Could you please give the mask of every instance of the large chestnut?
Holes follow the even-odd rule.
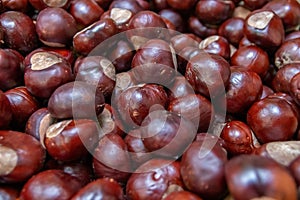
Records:
[[[13,116],[12,113],[12,109],[9,101],[5,94],[0,90],[0,128],[8,128],[9,125],[11,121]]]
[[[243,31],[244,21],[242,18],[234,17],[228,19],[221,24],[218,30],[218,34],[221,36],[225,37],[229,42],[231,44],[237,47],[240,41],[243,37],[244,35]]]
[[[267,199],[295,200],[297,199],[297,193],[296,184],[293,178],[286,168],[277,163],[276,162],[264,157],[253,155],[240,155],[240,156],[233,158],[226,163],[225,168],[225,172],[226,180],[230,193],[235,200]]]
[[[0,143],[1,159],[0,182],[5,184],[23,182],[30,178],[34,174],[38,172],[43,166],[46,155],[45,151],[38,140],[31,136],[21,132],[11,131],[0,131],[0,136],[1,138]]]
[[[108,55],[109,58],[112,62],[115,67],[117,73],[128,71],[130,68],[131,70],[131,65],[132,59],[135,53],[133,48],[130,44],[130,43],[125,40],[120,40],[113,48],[113,49],[110,54],[111,55]]]

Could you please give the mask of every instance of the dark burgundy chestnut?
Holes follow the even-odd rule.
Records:
[[[0,131],[1,141],[0,139],[1,159],[0,182],[5,184],[12,183],[17,183],[26,181],[28,179],[42,168],[46,155],[45,151],[38,140],[31,136],[21,132],[11,131]]]
[[[190,192],[186,191],[175,191],[177,192],[173,192],[164,198],[164,200],[203,200],[200,197]]]
[[[95,199],[99,198],[100,199],[107,200],[111,199],[112,200],[123,200],[124,196],[123,191],[121,185],[114,180],[115,179],[107,178],[101,178],[103,179],[98,179],[86,185],[77,192],[71,199],[72,200],[83,200],[91,198],[91,196]]]
[[[269,68],[270,63],[268,55],[265,51],[257,46],[253,45],[249,45],[251,46],[245,46],[238,48],[236,52],[232,55],[231,60],[231,65],[238,66],[245,68],[247,71],[251,71],[255,72],[262,78],[266,75]]]
[[[116,73],[124,72],[129,70],[131,69],[131,65],[132,59],[135,53],[133,48],[130,43],[124,40],[121,40],[117,42],[117,43],[113,48],[111,52],[108,56],[108,57],[112,62],[115,67],[116,71]]]
[[[152,83],[161,84],[165,86],[173,82],[176,72],[176,58],[174,50],[166,41],[158,39],[152,39],[147,42],[137,51],[132,60],[132,66],[133,70],[132,71],[134,75],[136,80],[142,83]]]
[[[224,147],[231,156],[242,154],[249,154],[253,152],[255,148],[259,145],[254,137],[250,128],[248,125],[241,121],[234,120],[229,122],[228,122],[223,129],[220,136],[224,141]]]
[[[182,16],[176,11],[172,9],[164,9],[160,11],[159,14],[161,16],[165,19],[169,20],[175,27],[175,30],[179,32],[184,32],[185,30],[184,20]],[[193,1],[195,0],[191,0]],[[185,2],[187,2],[186,0]],[[182,9],[182,6],[181,7]]]
[[[190,84],[191,84],[195,91],[200,93],[207,97],[215,97],[224,91],[229,82],[230,74],[230,67],[228,62],[222,57],[218,55],[203,52],[191,58],[188,63],[186,68],[185,77]]]
[[[18,129],[23,129],[28,119],[35,111],[39,109],[39,103],[36,99],[26,88],[27,87],[21,86],[23,87],[19,87],[11,89],[5,92],[5,94],[8,99],[10,103],[11,108],[13,117],[12,126]]]
[[[290,86],[290,93],[294,100],[299,106],[300,104],[300,73],[298,73],[291,79]]]
[[[24,79],[25,85],[29,92],[33,94],[34,96],[46,99],[50,97],[53,92],[60,86],[72,80],[73,76],[72,70],[70,64],[61,56],[57,54],[50,52],[38,52],[31,54],[29,58],[30,62],[29,66],[25,66]]]
[[[174,49],[176,53],[178,53],[182,50],[187,47],[198,47],[199,44],[197,40],[195,35],[193,34],[183,33],[185,34],[179,34],[172,37],[170,41],[172,46]]]
[[[21,12],[15,11],[9,11],[2,13],[0,16],[0,23],[2,30],[3,28],[4,36],[4,41],[5,45],[9,48],[14,49],[22,53],[28,53],[36,48],[37,48],[38,43],[38,39],[33,21],[30,17]]]
[[[263,85],[263,88],[262,93],[260,97],[260,99],[262,99],[272,94],[274,94],[273,88],[272,90],[270,87],[269,87],[265,85]]]
[[[182,190],[183,184],[180,175],[180,162],[176,161],[164,159],[153,159],[148,161],[139,167],[130,177],[127,183],[126,188],[126,192],[129,199],[134,200],[146,199],[153,200],[160,200],[164,195],[170,191]]]
[[[298,38],[300,38],[300,30],[296,31],[294,31],[288,34],[286,34],[285,39],[285,41],[292,40]]]
[[[106,9],[107,9],[112,2],[114,0],[94,0],[101,8]]]
[[[69,13],[73,16],[76,21],[76,22],[85,27],[99,20],[104,11],[94,0],[74,0],[76,1],[71,1],[71,3],[69,9]]]
[[[268,97],[263,99],[253,104],[248,111],[247,116],[247,123],[253,131],[259,142],[264,143],[275,141],[283,141],[290,140],[296,132],[298,125],[297,113],[295,111],[288,101],[282,98],[274,97]]]
[[[202,96],[198,94],[190,94],[185,96],[177,98],[176,98],[169,103],[168,108],[169,111],[180,115],[193,122],[193,123],[198,130],[198,132],[207,132],[214,119],[214,110],[213,106],[209,100]]]
[[[169,8],[169,6],[167,2],[167,0],[153,0],[152,4],[153,3],[154,10],[158,11]]]
[[[218,34],[218,28],[216,27],[210,27],[201,22],[196,16],[190,16],[188,20],[188,27],[189,31],[193,33],[201,38],[205,38],[209,36]]]
[[[49,7],[62,8],[67,8],[69,6],[70,0],[28,0],[31,5],[36,9],[40,11],[44,9]]]
[[[284,40],[285,33],[284,28],[282,21],[279,16],[272,12],[274,11],[261,9],[262,10],[256,10],[250,13],[245,20],[244,29],[244,33],[245,35],[249,40],[250,41],[263,48],[272,50],[275,48],[280,46]]]
[[[96,21],[96,22],[82,30],[76,33],[73,38],[73,46],[75,50],[79,53],[84,55],[88,55],[95,47],[105,40],[119,32],[118,31],[118,29],[113,19],[107,18],[109,19],[104,19]]]
[[[114,66],[111,61],[101,56],[88,56],[75,62],[74,69],[74,73],[76,77],[76,81],[82,81],[95,86],[99,90],[101,91],[106,99],[110,99],[111,96],[115,85],[116,77],[116,71]]]
[[[16,11],[24,12],[28,11],[28,9],[29,5],[28,0],[2,0],[2,3],[0,9],[1,7],[1,11],[13,10]]]
[[[186,96],[190,94],[194,94],[195,93],[192,87],[185,78],[184,76],[177,76],[174,81],[174,82],[170,88],[169,87],[168,93],[169,101]]]
[[[132,170],[130,157],[125,143],[123,139],[119,135],[115,134],[106,134],[101,138],[96,147],[93,153],[93,162],[92,164],[95,176],[98,178],[108,177],[114,179],[118,182],[122,183],[126,183],[129,177]]]
[[[240,41],[243,37],[244,36],[243,29],[244,23],[244,19],[236,17],[234,17],[228,19],[221,24],[218,30],[218,35],[225,37],[228,41],[231,44],[237,47]]]
[[[202,0],[197,3],[195,10],[196,15],[201,22],[205,24],[216,25],[220,24],[230,17],[232,16],[235,6],[235,4],[230,0],[223,1],[215,0]]]
[[[292,64],[287,64],[280,68],[277,72],[275,76],[272,81],[272,88],[277,92],[289,93],[290,91],[290,84],[292,79],[296,74],[300,73],[300,63],[290,63]]]
[[[276,0],[274,1],[270,1],[262,8],[264,9],[271,10],[279,16],[282,20],[283,24],[285,28],[285,32],[289,32],[293,30],[299,30],[300,18],[300,8],[299,1],[295,0]]]
[[[52,117],[61,119],[66,118],[88,118],[95,117],[103,111],[105,101],[103,93],[92,86],[84,82],[80,81],[76,81],[74,82],[70,82],[63,85],[59,87],[54,91],[49,99],[48,104],[48,109]]]
[[[269,2],[269,0],[244,0],[243,3],[244,1],[244,6],[250,10],[252,11],[255,10],[262,8],[263,6]]]
[[[300,57],[300,51],[298,51],[300,47],[300,38],[296,38],[296,39],[286,41],[279,47],[275,53],[274,57],[275,59],[274,63],[275,65],[278,69],[282,67],[287,64],[294,63],[299,63]]]
[[[27,181],[21,191],[20,200],[68,200],[82,187],[82,183],[76,178],[66,173],[61,170],[46,170],[37,174]]]
[[[117,100],[114,105],[112,105],[117,112],[120,116],[123,121],[124,127],[129,130],[135,127],[139,127],[143,121],[146,116],[152,111],[156,109],[163,109],[166,105],[168,99],[167,94],[162,86],[154,84],[140,84],[142,85],[137,85],[130,87],[125,90],[118,96]]]
[[[130,10],[131,12],[135,14],[140,12],[144,10],[146,9],[144,9],[142,4],[140,4],[138,0],[115,0],[110,3],[109,9],[117,8]]]
[[[117,26],[120,32],[122,31],[126,31],[128,29],[128,25],[130,21],[134,14],[129,10],[121,8],[112,8],[101,15],[101,19],[109,18],[113,19]]]
[[[70,45],[73,37],[77,31],[77,25],[75,20],[71,14],[70,14],[65,10],[61,8],[46,8],[39,12],[36,22],[36,31],[39,37],[39,38],[45,45],[53,47],[62,47]]]
[[[9,101],[5,94],[0,90],[0,129],[6,129],[8,128],[13,116],[12,111],[12,109]]]
[[[4,200],[14,200],[18,199],[20,191],[16,188],[12,186],[0,186],[0,198]]]
[[[187,46],[180,51],[177,56],[178,60],[178,67],[177,69],[180,74],[184,75],[186,71],[187,64],[190,60],[193,57],[203,52],[205,52],[197,47],[195,47]]]
[[[93,120],[85,119],[79,119],[77,120],[66,120],[58,122],[53,124],[48,128],[46,132],[44,141],[46,149],[50,156],[56,160],[64,161],[64,162],[77,160],[88,155],[89,151],[92,152],[94,147],[98,140],[100,133],[98,132],[97,125]]]
[[[248,46],[252,45],[256,45],[250,41],[244,36],[240,41],[238,47]]]
[[[300,184],[300,156],[298,156],[298,157],[294,159],[290,165],[288,166],[289,168],[289,170],[296,181],[298,188]]]
[[[204,50],[204,51],[208,53],[215,54],[219,55],[226,59],[229,59],[230,57],[230,45],[227,40],[227,39],[221,36],[217,35],[212,35],[214,36],[210,36],[201,41],[199,45],[199,48]]]
[[[131,87],[137,85],[137,83],[131,71],[127,71],[129,72],[124,72],[116,74],[116,84],[113,92],[111,105],[117,105],[119,96],[122,92]]]
[[[191,10],[193,7],[194,9],[194,7],[197,2],[197,0],[187,0],[183,2],[184,1],[176,0],[166,0],[167,4],[168,5],[174,9],[176,10],[185,11]]]
[[[47,46],[39,48],[36,50],[41,50],[49,52],[49,51],[52,52],[56,53],[63,57],[68,62],[72,65],[74,63],[75,59],[75,54],[71,49],[65,48],[49,47],[45,47]],[[29,54],[29,55],[34,52],[34,51]]]
[[[225,164],[227,161],[227,154],[225,149],[219,145],[217,137],[213,137],[208,134],[205,139],[198,141],[193,142],[185,152],[182,157],[181,162],[181,166],[180,170],[181,174],[184,184],[188,190],[196,194],[205,199],[222,199],[226,194],[226,186],[224,170]]]
[[[297,191],[296,184],[293,178],[286,168],[270,159],[259,156],[253,155],[240,155],[240,156],[233,158],[226,163],[225,168],[225,174],[228,187],[230,193],[235,200],[265,199],[272,199],[293,200],[297,200]]]
[[[229,81],[229,83],[226,89],[226,106],[227,112],[234,114],[237,113],[241,113],[239,114],[246,112],[251,105],[256,101],[259,100],[260,96],[261,96],[263,87],[261,79],[255,72],[249,71],[243,71],[243,67],[241,70],[237,67],[238,68],[231,67],[231,75]]]

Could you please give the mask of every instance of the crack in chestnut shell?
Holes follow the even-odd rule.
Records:
[[[1,165],[0,172],[0,176],[2,176],[9,175],[14,169],[17,166],[18,158],[17,152],[13,149],[2,145],[1,143],[0,145],[0,161]]]
[[[54,65],[62,62],[63,60],[54,54],[45,52],[40,52],[33,54],[30,59],[31,69],[35,71],[36,70],[41,70],[46,69]]]

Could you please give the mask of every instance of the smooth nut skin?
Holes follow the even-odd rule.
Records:
[[[265,4],[269,2],[269,0],[244,0],[244,6],[250,10],[252,11],[255,10],[262,8]]]
[[[263,88],[262,93],[260,97],[260,99],[262,99],[272,94],[274,94],[273,88],[272,90],[270,87],[263,85]]]
[[[171,44],[177,54],[182,50],[188,46],[191,47],[198,47],[199,43],[197,40],[195,35],[194,34],[190,34],[182,33],[184,34],[180,34],[173,36],[170,40]]]
[[[71,161],[78,160],[83,157],[87,155],[89,151],[92,151],[94,147],[98,140],[99,136],[97,125],[93,120],[83,119],[76,120],[67,120],[58,122],[53,124],[47,129],[44,141],[47,151],[51,157],[57,160],[63,161],[68,162],[66,161]]]
[[[290,84],[292,79],[296,74],[300,73],[300,64],[298,63],[290,63],[292,64],[287,64],[280,68],[277,72],[275,76],[272,81],[272,88],[277,92],[289,93],[290,91]]]
[[[12,109],[9,101],[5,94],[0,90],[0,122],[0,128],[3,129],[7,129],[11,121],[13,116],[12,113]]]
[[[193,142],[185,152],[182,157],[180,170],[181,174],[184,184],[188,190],[196,194],[205,199],[222,199],[226,193],[226,187],[224,171],[225,164],[227,161],[227,155],[226,150],[221,147],[218,141],[218,138],[207,134],[203,140]]]
[[[186,71],[187,64],[190,60],[193,57],[204,52],[204,51],[197,47],[194,47],[188,46],[184,48],[178,53],[178,67],[177,69],[180,74],[185,75]]]
[[[177,98],[180,98],[190,94],[194,94],[194,91],[192,87],[187,81],[184,76],[176,76],[176,77],[172,85],[167,92],[168,92],[169,102]]]
[[[285,41],[292,40],[298,38],[300,38],[300,30],[296,31],[294,31],[290,33],[286,34],[285,39]]]
[[[198,94],[190,94],[184,97],[176,98],[169,103],[168,108],[169,111],[180,115],[192,121],[196,128],[197,126],[198,132],[206,132],[213,121],[214,115],[214,109],[210,101],[208,100],[204,97]]]
[[[38,15],[36,23],[36,30],[40,40],[46,45],[48,46],[55,47],[63,47],[68,45],[71,44],[72,38],[75,34],[77,31],[76,22],[74,18],[67,12],[64,9],[60,8],[46,8],[41,11]]]
[[[291,80],[290,85],[290,93],[294,100],[299,106],[300,104],[300,73],[296,74]]]
[[[297,114],[292,107],[289,102],[284,99],[278,98],[267,97],[253,104],[248,111],[247,116],[247,123],[253,131],[259,142],[264,143],[275,141],[284,141],[292,139],[292,138],[295,133],[297,129],[298,123]]]
[[[25,85],[29,92],[35,96],[46,99],[50,97],[53,92],[60,86],[66,83],[71,81],[73,79],[73,75],[71,67],[69,63],[61,56],[54,53],[48,52],[38,52],[31,54],[29,59],[31,63],[27,66],[25,66],[24,75],[24,79]]]
[[[256,198],[265,197],[276,199],[289,200],[297,200],[297,193],[296,184],[292,177],[286,168],[271,160],[260,156],[252,155],[241,155],[236,157],[229,160],[225,166],[225,174],[228,187],[230,192],[234,199],[239,200],[248,200]]]
[[[231,67],[231,75],[229,81],[229,83],[226,89],[226,106],[227,112],[234,114],[235,113],[245,113],[248,109],[255,101],[259,100],[260,96],[261,96],[263,87],[261,79],[255,72],[249,71],[244,71],[237,68]]]
[[[79,53],[84,55],[88,55],[95,47],[105,40],[117,33],[118,31],[117,27],[115,23],[112,19],[104,19],[97,21],[91,25],[80,31],[76,33],[73,38],[73,46],[75,50]]]
[[[23,62],[22,64],[24,58],[16,51],[12,49],[0,49],[0,89],[4,91],[10,89],[19,85],[23,82],[23,74],[22,70],[23,66]]]
[[[93,199],[110,200],[123,200],[124,196],[123,191],[119,183],[117,183],[114,179],[108,178],[101,178],[103,179],[98,179],[88,184],[79,190],[71,199],[72,200],[83,200],[93,198]]]
[[[299,49],[300,47],[300,38],[296,38],[296,39],[286,41],[279,47],[275,53],[275,61],[274,63],[275,65],[278,69],[282,67],[287,64],[294,63],[299,63],[300,57],[300,52],[296,49]]]
[[[38,172],[43,166],[46,155],[45,151],[41,145],[40,142],[31,136],[21,132],[11,131],[0,131],[0,135],[1,139],[0,141],[1,155],[1,162],[2,164],[0,178],[0,182],[5,184],[10,183],[14,183],[23,182],[30,178],[34,174]]]
[[[61,170],[47,170],[37,174],[27,181],[24,186],[21,192],[20,200],[68,200],[82,187],[82,183],[76,178],[66,173]]]
[[[165,198],[163,199],[166,200],[200,200],[202,199],[198,196],[190,192],[186,191],[176,191],[178,192],[173,192]]]
[[[9,11],[2,13],[0,16],[0,24],[4,32],[4,41],[6,45],[7,46],[12,49],[14,49],[22,53],[28,53],[36,48],[37,48],[38,42],[38,38],[35,30],[35,26],[32,19],[28,16],[23,13],[16,11]]]
[[[98,20],[103,13],[104,11],[95,1],[91,0],[84,0],[86,1],[81,0],[77,0],[75,1],[71,1],[71,3],[69,9],[70,14],[72,15],[77,22],[83,26],[87,26]]]
[[[60,119],[76,117],[77,118],[90,118],[101,113],[103,111],[105,100],[102,92],[96,89],[92,86],[84,82],[78,81],[74,82],[70,82],[63,85],[57,88],[52,94],[48,102],[48,109],[52,117],[58,118]]]
[[[236,52],[232,55],[231,60],[231,65],[238,66],[245,68],[246,70],[255,72],[262,78],[266,75],[269,68],[270,63],[268,55],[264,50],[256,46],[252,45],[248,46],[245,46],[238,48]]]
[[[99,178],[107,177],[112,178],[121,183],[126,183],[130,175],[131,167],[131,163],[129,154],[125,143],[123,139],[119,135],[115,134],[106,134],[101,138],[96,147],[93,153],[93,160],[92,164],[95,176]]]
[[[252,135],[252,132],[249,126],[241,121],[233,120],[235,121],[232,121],[228,122],[222,130],[220,137],[224,140],[224,147],[230,155],[248,154],[252,153],[255,147],[254,139]]]
[[[196,15],[200,21],[201,21],[205,24],[207,24],[216,25],[221,23],[230,17],[233,13],[233,11],[235,7],[234,3],[231,1],[208,0],[207,0],[202,0],[197,3],[195,10]]]
[[[116,8],[126,9],[131,11],[131,12],[135,14],[144,10],[145,10],[141,4],[136,0],[115,0],[110,3],[109,9]]]
[[[263,48],[269,49],[273,49],[281,45],[284,40],[284,36],[285,34],[283,25],[282,21],[279,16],[274,13],[274,12],[270,10],[266,10],[260,9],[262,10],[257,10],[250,13],[245,20],[244,29],[244,33],[245,35],[249,40],[250,41]]]
[[[144,199],[155,200],[160,200],[167,191],[169,189],[173,187],[178,188],[184,187],[180,175],[180,164],[178,161],[174,161],[163,159],[153,159],[148,161],[139,167],[136,172],[131,175],[127,183],[126,188],[126,192],[130,200],[136,200]]]
[[[193,33],[201,38],[205,38],[212,35],[216,35],[218,33],[218,29],[214,27],[210,27],[201,22],[196,16],[190,16],[188,20],[188,27],[189,31]]]
[[[214,36],[210,36],[201,41],[199,45],[199,48],[204,50],[204,51],[208,53],[215,54],[219,55],[226,59],[229,59],[230,55],[230,46],[226,38],[223,37],[218,35],[212,35]]]
[[[166,1],[168,5],[176,10],[180,10],[184,11],[192,9],[195,5],[197,1],[198,0],[189,0],[182,2],[184,1],[174,0],[166,0]]]
[[[185,31],[185,27],[183,18],[180,13],[172,9],[164,9],[160,11],[159,14],[161,16],[165,19],[169,20],[175,27],[175,30],[179,32],[183,32]]]
[[[300,184],[300,156],[297,157],[297,158],[292,161],[288,167],[292,175],[296,181],[298,188]]]
[[[120,40],[113,48],[113,49],[108,57],[112,62],[116,69],[116,73],[119,73],[127,71],[131,68],[131,65],[132,59],[135,54],[133,47],[130,44],[130,43],[125,40]]]
[[[221,24],[218,30],[218,35],[225,37],[229,42],[231,44],[237,47],[240,41],[243,37],[244,36],[243,31],[244,21],[242,18],[234,17],[228,19]]]
[[[190,59],[188,63],[186,68],[185,77],[190,84],[191,84],[195,91],[200,93],[207,97],[214,97],[220,94],[222,91],[228,84],[230,76],[230,67],[228,62],[221,56],[207,53],[200,53]]]
[[[6,10],[11,10],[25,12],[28,10],[28,0],[2,0],[1,11],[5,10],[8,11]]]
[[[19,87],[17,87],[9,90],[5,92],[5,94],[8,99],[9,100],[12,111],[13,117],[12,126],[18,129],[24,130],[23,129],[29,117],[35,112],[35,111],[39,109],[39,103],[33,95],[23,86]]]

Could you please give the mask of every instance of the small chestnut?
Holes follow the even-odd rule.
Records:
[[[204,50],[204,51],[208,53],[215,54],[219,55],[226,59],[229,59],[230,57],[230,45],[227,40],[227,39],[221,36],[217,35],[212,35],[214,36],[210,36],[201,41],[199,45],[199,48]]]

